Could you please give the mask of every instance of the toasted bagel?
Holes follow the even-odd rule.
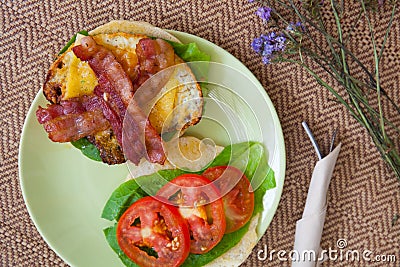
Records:
[[[148,112],[149,121],[158,133],[176,131],[182,132],[188,127],[197,123],[201,119],[203,105],[201,88],[195,81],[195,77],[187,65],[179,65],[174,72],[157,97],[157,101],[153,104]],[[135,68],[138,63],[135,49],[140,39],[150,37],[160,38],[170,41],[180,43],[178,39],[169,33],[146,22],[116,20],[100,26],[89,32],[97,44],[101,45],[110,50],[131,79],[135,79]],[[87,62],[82,61],[73,54],[72,47],[80,44],[80,37],[78,34],[76,42],[55,60],[48,71],[43,88],[43,92],[47,100],[57,105],[60,101],[85,95],[91,95],[98,82],[95,74]],[[88,137],[88,140],[98,148],[103,162],[110,164],[117,164],[125,162],[122,149],[111,129]],[[175,64],[183,63],[182,59],[175,55]]]

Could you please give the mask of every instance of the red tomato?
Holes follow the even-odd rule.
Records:
[[[170,205],[161,202],[151,197],[144,197],[133,204],[125,211],[118,222],[116,235],[118,243],[123,252],[133,261],[141,266],[178,266],[182,264],[189,254],[190,242],[189,231],[185,221],[179,213],[178,209]]]
[[[218,190],[207,178],[194,174],[184,174],[174,179],[159,190],[157,195],[167,199],[172,204],[179,206],[179,211],[183,217],[188,223],[191,241],[190,248],[190,252],[196,254],[203,254],[211,250],[222,238],[224,234],[226,225],[222,201]]]
[[[237,168],[230,166],[218,166],[207,169],[202,175],[214,182],[215,185],[219,188],[221,192],[228,192],[222,197],[226,219],[226,233],[230,233],[239,229],[250,220],[254,209],[254,194],[249,181],[243,173]],[[234,185],[237,180],[238,182]]]

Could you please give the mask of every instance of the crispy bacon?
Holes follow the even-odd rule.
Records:
[[[150,162],[154,162],[162,164],[166,158],[163,148],[161,138],[152,126],[135,101],[132,101],[128,108],[124,121],[123,134],[123,143],[124,151],[128,159],[130,159],[134,164],[138,164],[142,155],[144,155]],[[143,148],[147,148],[147,151]],[[145,147],[143,145],[144,142]]]
[[[162,146],[161,138],[138,106],[133,98],[134,89],[131,81],[111,52],[102,46],[96,44],[94,40],[90,37],[84,37],[81,42],[81,45],[73,47],[73,51],[78,58],[88,62],[98,78],[100,88],[100,92],[106,92],[110,97],[107,105],[117,112],[122,121],[124,117],[130,115],[129,123],[125,123],[123,146],[127,158],[137,165],[142,157],[145,155],[150,162],[163,163],[165,160],[165,155]],[[124,109],[128,111],[128,113],[124,113]],[[124,141],[129,139],[129,143]]]
[[[76,98],[69,100],[66,101],[66,100],[61,101],[60,104],[63,108],[63,112],[65,115],[70,114],[77,114],[85,112],[87,110],[91,110],[87,108],[87,107],[90,97],[84,96],[86,97],[80,98]],[[98,107],[93,107],[96,108]]]
[[[172,46],[165,41],[161,39],[144,38],[139,40],[135,50],[138,58],[137,77],[134,82],[133,86],[135,91],[146,81],[153,75],[157,73],[161,70],[165,69],[175,64],[175,55]],[[162,89],[162,86],[158,88]]]
[[[75,141],[79,139],[95,133],[100,131],[108,129],[110,125],[106,118],[102,114],[101,110],[94,110],[78,114],[72,114],[62,115],[58,117],[48,121],[44,123],[44,127],[50,139],[55,142],[66,142]]]
[[[123,118],[121,118],[117,112],[111,106],[110,102],[103,99],[105,92],[102,87],[103,86],[96,86],[94,90],[94,92],[98,97],[97,96],[98,103],[102,110],[103,114],[105,117],[110,123],[112,129],[117,139],[118,143],[122,145],[122,126]]]
[[[124,144],[125,154],[133,163],[138,164],[143,155],[151,162],[163,163],[165,159],[161,138],[152,126],[133,97],[136,88],[142,84],[150,77],[159,71],[174,65],[175,57],[173,49],[168,43],[160,39],[155,40],[147,38],[140,40],[136,50],[138,57],[138,78],[134,81],[134,85],[112,53],[104,47],[97,45],[91,37],[86,37],[81,40],[82,44],[73,48],[75,55],[82,60],[87,61],[96,74],[99,84],[95,89],[95,95],[71,99],[62,101],[58,104],[49,105],[45,108],[39,107],[36,113],[39,123],[43,124],[45,129],[48,133],[50,139],[56,142],[69,142],[106,130],[111,127],[120,144]],[[173,71],[164,75],[157,83],[149,85],[146,92],[141,92],[141,96],[137,99],[145,102],[162,88],[162,83],[167,81],[169,76]],[[126,119],[125,128],[121,127],[125,117]]]
[[[119,95],[113,88],[109,80],[105,77],[101,75],[98,79],[99,84],[95,87],[94,93],[105,100],[116,113],[120,116],[122,121],[125,115],[126,111],[126,107],[124,103]]]
[[[40,106],[39,106],[37,111],[36,112],[36,116],[38,120],[39,123],[42,124],[55,118],[59,116],[63,115],[63,107],[60,105],[53,105],[51,106],[46,107],[48,108],[44,108]]]
[[[70,99],[61,101],[60,104],[55,104],[47,105],[46,109],[40,106],[36,112],[37,120],[42,124],[46,122],[61,116],[71,114],[80,114],[86,111],[94,110],[101,108],[98,102],[97,97],[89,96],[82,96],[84,97]]]
[[[39,106],[38,110],[36,111],[36,115],[39,122],[40,123],[42,124],[63,115],[73,114],[77,114],[82,113],[86,110],[82,103],[81,99],[74,98],[67,101],[61,101],[60,104],[55,104],[49,105],[48,104],[46,108],[43,108]]]
[[[102,77],[102,81],[108,81],[119,96],[126,107],[128,106],[133,96],[133,88],[132,83],[128,76],[125,72],[120,64],[116,60],[113,54],[107,49],[102,46],[96,44],[92,37],[86,36],[81,41],[81,45],[73,47],[73,51],[76,56],[82,60],[88,62],[90,66],[93,70],[98,78]]]
[[[97,96],[82,96],[84,97],[60,101],[60,104],[53,104],[49,105],[45,108],[39,107],[36,114],[39,123],[43,124],[46,131],[49,135],[50,139],[55,142],[65,142],[74,141],[81,138],[109,128],[111,126],[104,117],[102,113],[100,102]]]
[[[144,38],[138,41],[136,48],[136,52],[138,59],[139,64],[141,71],[144,71],[150,74],[155,74],[161,70],[174,65],[175,61],[175,55],[172,46],[165,41],[161,39],[156,39]]]

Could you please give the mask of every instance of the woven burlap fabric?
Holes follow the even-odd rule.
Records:
[[[252,40],[264,31],[264,27],[258,17],[254,15],[257,4],[234,0],[222,1],[209,0],[147,1],[19,1],[1,0],[0,5],[0,100],[1,141],[0,146],[0,266],[67,266],[64,262],[49,248],[37,231],[28,214],[21,192],[18,173],[18,152],[20,135],[24,120],[31,102],[43,83],[47,69],[55,54],[74,33],[83,29],[91,29],[112,19],[145,20],[159,27],[186,32],[202,37],[222,47],[234,55],[252,71],[264,86],[276,109],[282,125],[287,153],[287,168],[284,188],[281,200],[273,221],[244,266],[289,266],[288,262],[280,261],[275,253],[271,259],[259,260],[256,255],[263,249],[290,251],[293,247],[295,223],[301,217],[313,168],[317,160],[309,140],[301,126],[303,119],[308,122],[323,150],[327,152],[330,137],[335,127],[340,131],[339,137],[342,147],[329,191],[329,204],[321,247],[335,249],[337,240],[346,239],[348,249],[363,251],[368,248],[373,254],[395,255],[398,263],[333,261],[326,262],[323,266],[398,266],[400,261],[400,223],[393,220],[394,216],[400,213],[400,186],[394,175],[382,161],[371,140],[365,132],[348,113],[346,109],[336,103],[326,89],[320,86],[303,70],[291,64],[265,66],[249,46]],[[397,12],[381,66],[381,83],[399,104],[400,76],[400,16]],[[368,63],[371,49],[365,25],[363,21],[360,28],[354,32],[351,47]],[[372,18],[381,44],[391,10],[386,8]],[[357,13],[358,4],[346,3],[346,11],[342,21],[346,28],[351,26]]]

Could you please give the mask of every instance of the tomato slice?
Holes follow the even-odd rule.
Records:
[[[151,197],[144,197],[133,204],[127,209],[121,217],[117,225],[117,230],[116,234],[118,243],[123,252],[133,261],[141,266],[178,266],[182,264],[188,256],[190,247],[190,240],[189,231],[186,223],[180,214],[177,208],[159,201]]]
[[[174,179],[159,190],[157,195],[167,199],[171,204],[179,206],[179,212],[188,224],[190,235],[190,252],[194,254],[203,254],[209,251],[220,242],[225,232],[226,224],[222,201],[218,189],[206,178],[202,176],[194,174],[184,174]]]
[[[227,193],[222,197],[226,219],[226,229],[225,233],[230,233],[239,229],[249,221],[252,215],[254,208],[254,194],[249,181],[243,173],[237,168],[230,166],[219,166],[215,167],[209,168],[201,175],[215,182],[213,183],[221,190],[219,191]],[[229,189],[233,186],[236,181],[238,181],[234,187],[228,192]],[[241,177],[239,181],[238,177]]]

